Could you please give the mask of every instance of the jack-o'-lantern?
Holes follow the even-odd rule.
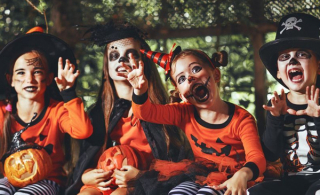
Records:
[[[17,187],[23,187],[30,184],[35,183],[41,180],[46,178],[47,175],[50,171],[52,167],[51,159],[47,152],[43,149],[36,149],[32,148],[30,149],[25,149],[14,153],[7,157],[5,161],[4,166],[5,175],[11,184]]]
[[[98,167],[96,168],[102,169],[106,171],[108,171],[116,169],[121,169],[123,165],[130,165],[134,167],[138,168],[138,159],[136,153],[133,148],[127,145],[119,145],[110,148],[105,151],[100,157],[98,163]]]
[[[28,128],[33,120],[36,116],[36,113],[29,124],[28,122],[26,127],[15,133],[14,133],[10,148],[8,152],[1,158],[2,163],[4,163],[4,174],[12,185],[16,187],[23,187],[27,185],[35,183],[43,179],[45,179],[50,172],[52,167],[52,163],[51,158],[44,148],[34,143],[26,142],[21,138],[21,134]]]

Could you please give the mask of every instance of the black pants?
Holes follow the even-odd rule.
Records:
[[[288,195],[286,194],[295,195],[315,195],[316,191],[319,191],[320,194],[320,174],[313,174],[308,176],[300,175],[290,176],[286,177],[281,180],[279,180],[265,181],[254,186],[247,190],[252,195]]]

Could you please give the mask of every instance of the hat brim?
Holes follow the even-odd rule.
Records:
[[[260,48],[259,53],[261,59],[266,68],[275,79],[281,84],[285,87],[288,88],[283,82],[282,80],[277,78],[277,61],[279,52],[280,52],[287,49],[294,48],[298,48],[311,50],[319,55],[320,55],[320,40],[318,39],[305,38],[301,37],[302,38],[286,38],[278,39],[274,41],[267,43]],[[318,75],[316,87],[320,87],[320,75]]]
[[[48,34],[35,32],[35,33],[26,34],[22,36],[17,38],[10,42],[1,50],[0,55],[0,67],[1,71],[0,80],[0,98],[3,99],[5,92],[10,85],[8,83],[6,79],[6,75],[9,71],[10,66],[17,57],[21,55],[26,49],[30,50],[32,49],[40,51],[46,55],[50,71],[54,73],[54,76],[57,76],[58,68],[58,60],[60,56],[64,59],[69,59],[71,63],[75,65],[77,70],[76,59],[73,52],[66,42],[52,35]],[[55,82],[52,82],[53,87],[57,88]],[[60,97],[57,99],[61,99]]]

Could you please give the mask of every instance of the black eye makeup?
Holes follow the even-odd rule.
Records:
[[[109,61],[116,61],[120,56],[120,55],[118,51],[113,51],[109,53]]]
[[[301,59],[310,59],[312,57],[311,53],[305,50],[298,50],[297,52],[296,50],[295,56],[296,58]],[[278,58],[278,61],[285,61],[291,58],[291,55],[288,53],[282,53],[284,54],[280,54]]]
[[[194,74],[199,72],[203,69],[202,68],[201,66],[197,66],[197,65],[192,68],[192,73],[194,73]]]
[[[140,57],[139,52],[135,49],[128,49],[125,54],[126,57],[129,58],[130,58],[129,55],[131,52],[133,55],[134,59],[139,59]]]
[[[178,84],[182,84],[186,79],[186,77],[184,76],[180,76],[180,78],[179,76],[177,80]]]

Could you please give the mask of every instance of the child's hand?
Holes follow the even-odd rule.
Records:
[[[320,117],[320,113],[319,98],[319,88],[315,88],[315,87],[313,84],[311,87],[311,90],[309,86],[306,87],[306,92],[305,96],[307,101],[308,106],[307,107],[305,110],[300,110],[296,111],[292,109],[288,109],[288,113],[292,114],[293,115],[307,115],[313,117]]]
[[[229,179],[223,183],[217,186],[213,186],[212,188],[214,188],[216,190],[221,190],[227,188],[227,189],[224,194],[225,195],[246,195],[247,185],[247,181],[249,181],[252,177],[252,172],[249,168],[245,167],[243,167],[238,171]]]
[[[116,179],[115,183],[121,188],[129,187],[133,187],[132,186],[128,186],[129,182],[131,181],[131,182],[135,180],[140,172],[141,171],[132,166],[126,165],[125,165],[119,170],[114,170],[115,175],[114,176]]]
[[[263,105],[263,108],[268,111],[274,116],[278,117],[278,116],[286,114],[288,109],[286,101],[286,94],[285,96],[284,91],[282,88],[281,92],[281,96],[278,95],[277,92],[274,92],[274,97],[272,97],[271,102],[272,106]]]
[[[110,189],[110,185],[113,180],[114,179],[110,177],[113,173],[114,172],[110,171],[107,172],[101,169],[91,169],[93,170],[86,171],[82,176],[82,181],[85,185],[89,185],[98,187],[99,189],[103,191],[108,190]]]
[[[55,80],[60,91],[62,91],[69,88],[73,86],[76,79],[79,76],[80,72],[78,69],[74,74],[75,66],[72,64],[70,62],[67,58],[65,66],[63,69],[63,61],[61,57],[60,56],[58,63],[58,77],[55,77]]]
[[[132,69],[127,65],[123,62],[120,64],[126,69],[127,73],[117,73],[118,76],[122,76],[127,78],[127,79],[133,87],[134,88],[134,92],[136,95],[140,95],[144,94],[147,90],[148,86],[148,82],[144,74],[144,65],[142,61],[140,59],[139,64],[139,68],[137,65],[132,53],[129,54],[130,60],[131,65],[132,63]]]

